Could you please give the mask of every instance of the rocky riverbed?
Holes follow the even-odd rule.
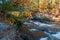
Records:
[[[27,35],[25,35],[22,31],[20,32],[19,33],[17,29],[16,31],[16,28],[12,25],[11,25],[8,23],[4,22],[0,22],[0,40],[29,40],[29,36],[28,38]]]
[[[14,26],[7,24],[9,23],[1,22],[0,23],[0,40],[12,40],[13,36],[15,35],[16,31],[13,27]]]
[[[60,33],[60,26],[56,26],[55,24],[48,24],[35,21],[30,20],[30,21],[23,22],[25,23],[23,25],[20,29],[22,30],[20,32],[16,31],[16,30],[13,25],[11,25],[8,23],[4,22],[0,22],[0,40],[60,40],[60,35],[59,37]]]
[[[32,36],[33,40],[60,40],[60,39],[58,35],[60,35],[60,26],[56,26],[55,24],[49,24],[43,23],[36,21],[30,21],[32,20],[29,21],[24,23],[25,25],[25,27],[23,26],[24,29],[27,30],[24,28],[28,27],[27,28]]]

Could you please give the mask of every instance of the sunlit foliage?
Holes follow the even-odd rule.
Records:
[[[22,3],[20,4],[27,5],[31,3],[30,0],[13,0],[13,2]]]
[[[23,13],[26,18],[31,18],[32,16],[30,11],[26,10],[23,12]]]

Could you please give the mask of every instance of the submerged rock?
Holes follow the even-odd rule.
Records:
[[[57,32],[60,32],[60,27],[55,25],[56,24],[47,24],[36,21],[34,21],[30,20],[30,21],[25,22],[23,27],[25,31],[26,30],[28,30],[24,32],[26,33],[27,31],[28,33],[32,38],[34,40],[53,40],[51,39],[56,40],[60,40],[59,37],[53,36],[51,35],[53,34],[57,34]],[[60,34],[59,33],[59,35],[60,35]],[[47,37],[47,38],[46,39],[46,37]]]

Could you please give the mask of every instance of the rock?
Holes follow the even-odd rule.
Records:
[[[59,40],[59,39],[55,37],[51,37],[52,34],[55,34],[60,31],[60,27],[57,26],[56,28],[55,24],[47,24],[35,21],[30,20],[28,23],[28,21],[23,24],[25,26],[21,27],[25,29],[24,30],[25,33],[30,35],[31,37],[31,39],[36,40],[40,40],[40,37],[43,37],[44,40],[46,36],[47,37],[49,38],[47,40],[53,39],[53,40],[57,39],[55,40]],[[29,26],[28,27],[28,25],[29,25]],[[41,40],[42,40],[42,39],[41,38]]]
[[[13,26],[12,26],[9,24],[4,22],[0,22],[0,29],[1,27],[0,32],[0,40],[13,40],[11,38],[15,35],[16,31]]]

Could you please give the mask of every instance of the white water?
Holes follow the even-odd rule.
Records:
[[[48,37],[44,37],[46,38],[42,38],[39,40],[48,40]]]
[[[37,22],[35,22],[31,20],[28,22],[23,23],[26,24],[33,24],[37,25],[41,27],[53,27],[51,26],[55,27],[57,25],[53,24],[47,24],[39,22],[35,21]]]
[[[55,38],[60,39],[60,32],[57,32],[57,34],[52,34],[52,36],[57,37]]]
[[[38,31],[40,30],[34,29],[28,29],[31,31]]]
[[[52,35],[47,34],[50,36],[50,40],[60,40],[60,32],[56,33],[58,34],[50,34]],[[46,38],[40,38],[40,40],[48,40],[48,37],[44,37]]]
[[[47,32],[43,31],[44,33],[48,35],[48,37],[40,38],[40,40],[49,40],[50,37],[50,40],[60,40],[60,32],[59,32],[55,34],[51,34]],[[54,27],[59,28],[60,28],[60,27],[55,27],[57,26],[54,24],[47,24],[39,22],[35,22],[31,20],[30,21],[29,23],[26,22],[26,24],[31,24],[33,23],[34,26],[34,24],[39,26],[40,27],[45,27],[56,28]],[[29,30],[34,32],[35,31],[39,31],[36,29],[29,29]]]
[[[51,26],[55,27],[55,25],[53,24],[47,24],[39,22],[32,22],[35,24],[40,26],[41,28],[41,26],[44,27],[53,27]]]

